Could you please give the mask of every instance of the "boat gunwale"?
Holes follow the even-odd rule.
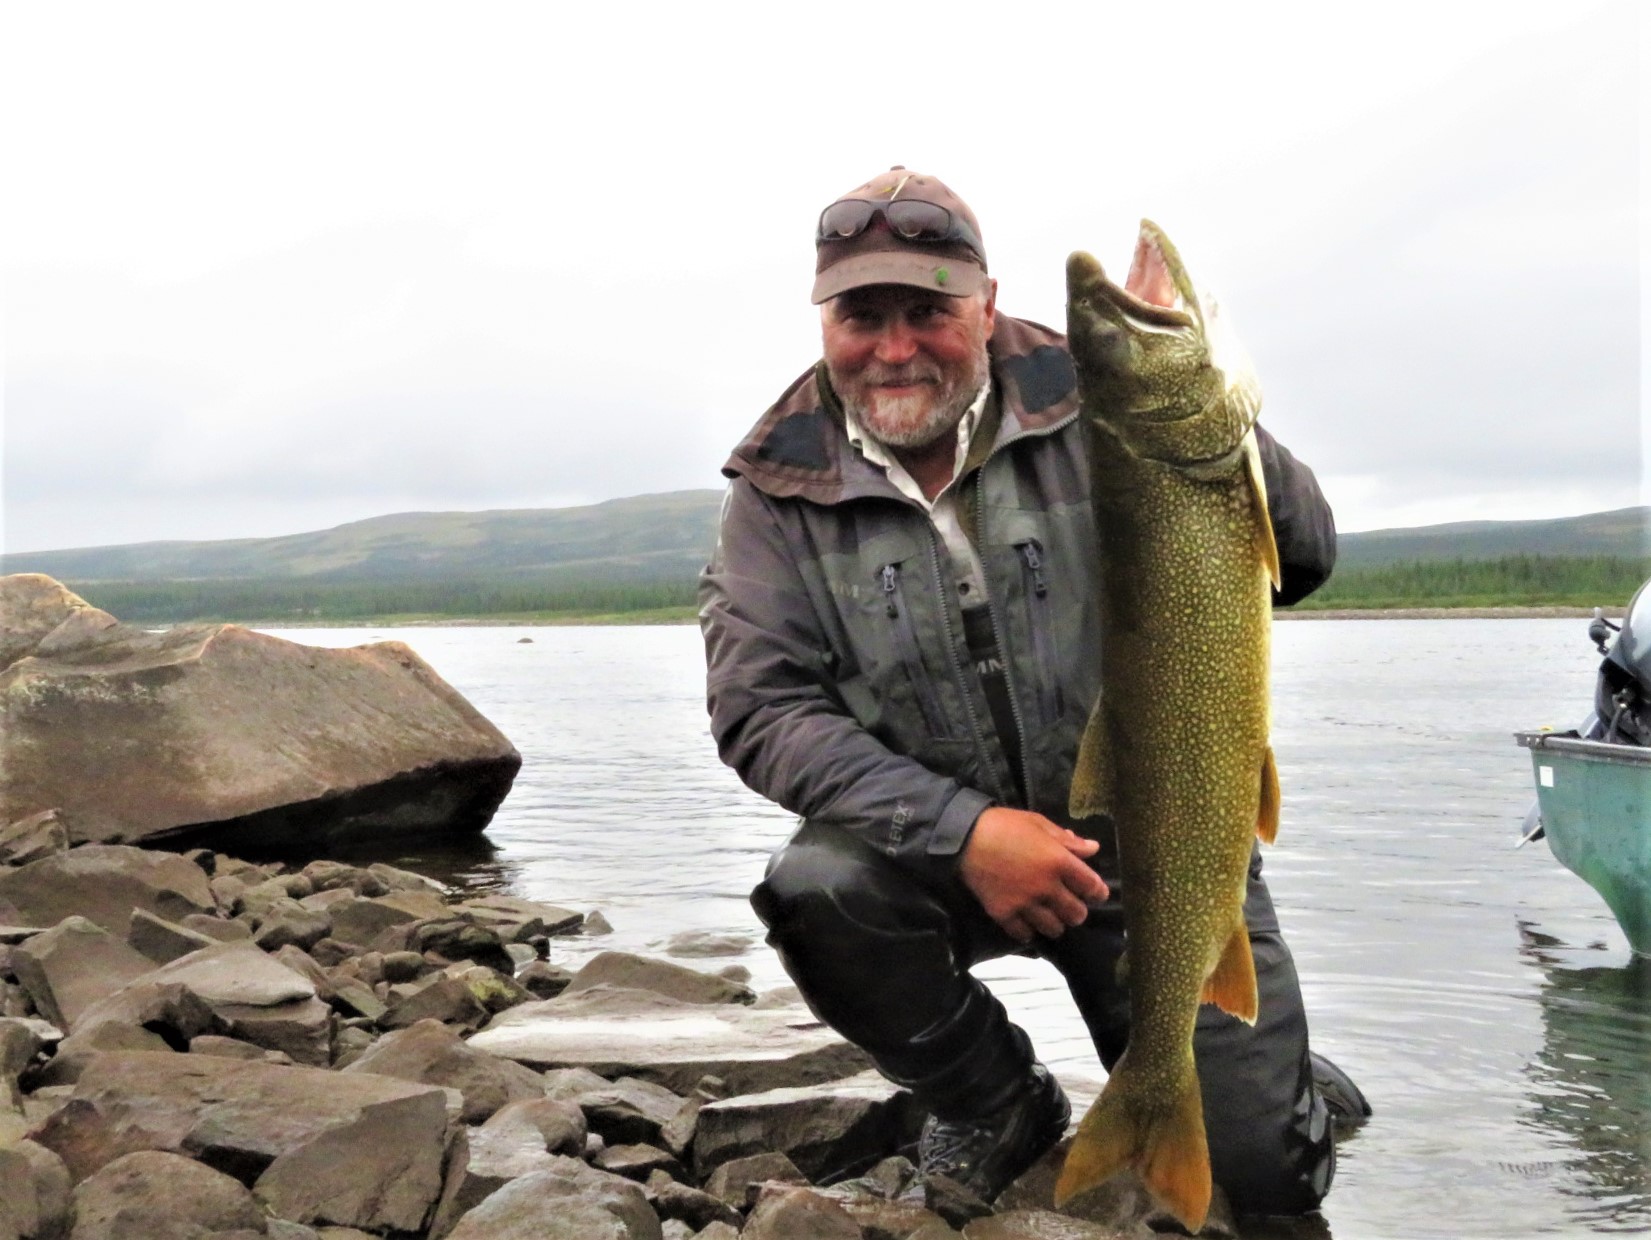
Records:
[[[1513,734],[1520,747],[1552,754],[1561,754],[1586,761],[1601,762],[1617,765],[1636,765],[1651,766],[1651,748],[1583,739],[1573,734],[1538,732],[1521,732]]]

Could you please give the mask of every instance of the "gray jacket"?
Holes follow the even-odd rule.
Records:
[[[732,454],[718,545],[700,585],[700,619],[707,652],[710,726],[723,760],[754,790],[812,822],[835,824],[921,874],[946,877],[981,810],[1021,800],[965,645],[961,609],[931,519],[849,444],[835,396],[820,364],[794,383]],[[1077,746],[1098,688],[1096,546],[1073,366],[1062,336],[1045,327],[999,315],[989,346],[994,386],[960,484],[968,522],[983,564],[992,618],[1021,735],[1027,807],[1090,835],[1095,827],[1070,822],[1065,807]],[[1263,432],[1261,450],[1285,585],[1275,601],[1293,602],[1323,583],[1335,558],[1334,522],[1311,473]]]

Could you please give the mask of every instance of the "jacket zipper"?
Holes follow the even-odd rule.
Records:
[[[1013,661],[1003,639],[1004,629],[994,592],[988,583],[985,591],[987,607],[995,641],[1003,667],[1005,686],[1018,738],[1021,763],[1021,780],[1026,806],[1034,804],[1028,745],[1028,732],[1016,689],[1012,667]],[[981,471],[977,470],[973,480],[976,497],[975,510],[978,515],[983,510],[980,503]],[[979,519],[977,515],[976,534],[980,542],[984,543]]]
[[[1062,706],[1062,696],[1058,670],[1060,666],[1058,654],[1054,646],[1053,629],[1047,598],[1048,582],[1045,572],[1046,566],[1037,540],[1029,540],[1018,545],[1027,576],[1029,618],[1032,630],[1033,651],[1037,672],[1039,706],[1045,722],[1052,722],[1060,717]]]
[[[923,665],[909,606],[904,605],[900,590],[900,565],[890,562],[880,570],[882,590],[888,617],[895,621],[896,643],[930,736],[943,736],[942,713],[932,685]]]

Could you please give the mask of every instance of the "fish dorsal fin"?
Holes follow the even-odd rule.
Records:
[[[1077,819],[1111,814],[1113,810],[1113,767],[1102,702],[1098,699],[1092,710],[1080,744],[1069,792],[1069,813]]]
[[[1243,447],[1248,472],[1252,485],[1252,500],[1256,508],[1257,529],[1261,544],[1261,555],[1273,588],[1278,589],[1281,585],[1281,573],[1278,550],[1270,516],[1266,487],[1257,439],[1253,428],[1244,436]]]
[[[1253,958],[1247,928],[1241,919],[1225,944],[1221,956],[1203,988],[1201,1001],[1214,1004],[1222,1010],[1249,1024],[1255,1024],[1258,1007],[1258,992]]]
[[[1281,792],[1274,754],[1269,744],[1264,751],[1260,775],[1260,793],[1256,829],[1256,834],[1264,843],[1271,844],[1275,842],[1279,827],[1281,806]]]

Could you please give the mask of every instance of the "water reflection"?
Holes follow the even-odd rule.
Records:
[[[1576,1217],[1615,1230],[1643,1230],[1651,1221],[1651,1060],[1651,960],[1629,955],[1627,964],[1577,963],[1606,954],[1604,947],[1576,950],[1522,922],[1520,953],[1541,969],[1544,980],[1538,996],[1543,1035],[1541,1048],[1527,1070],[1534,1107],[1526,1122],[1547,1134],[1560,1136],[1577,1155],[1555,1187],[1588,1203]]]

